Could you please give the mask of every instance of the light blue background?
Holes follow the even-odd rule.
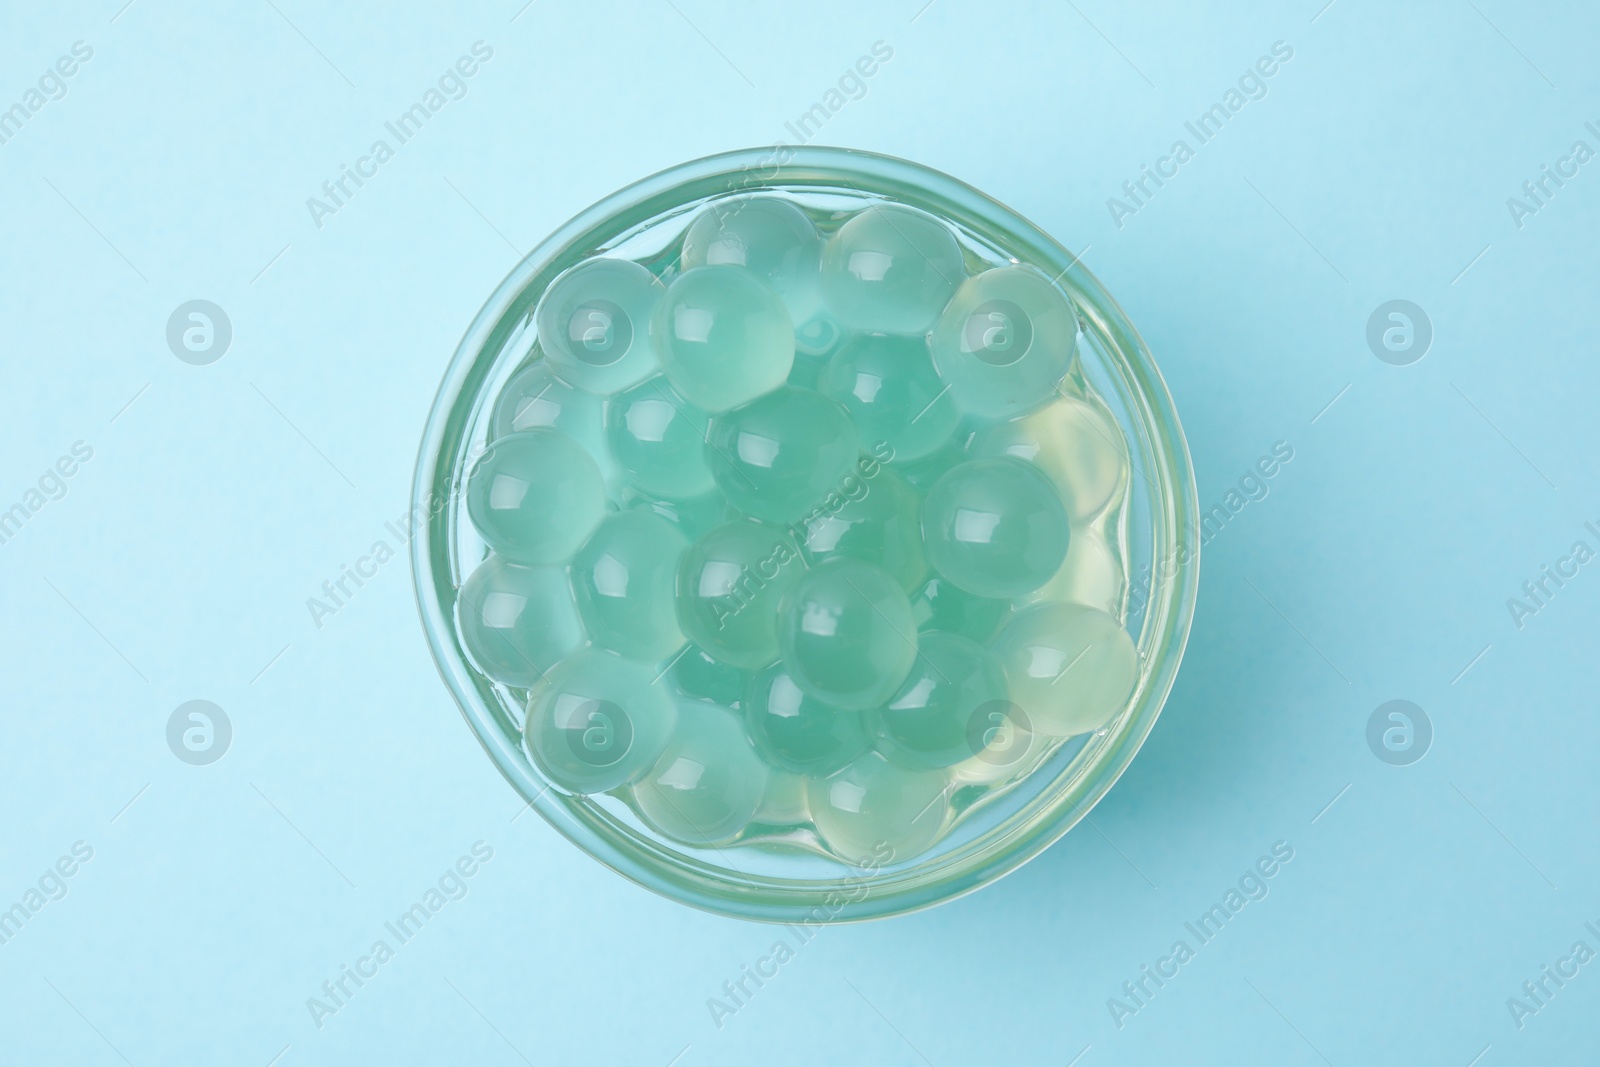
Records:
[[[1,509],[81,438],[95,455],[0,551],[5,737],[0,764],[0,908],[81,839],[95,856],[0,952],[0,1060],[11,1063],[965,1064],[1533,1064],[1589,1061],[1600,1038],[1600,963],[1591,963],[1519,1031],[1505,1003],[1600,921],[1595,629],[1600,620],[1600,563],[1591,563],[1519,631],[1505,603],[1600,519],[1593,410],[1600,161],[1592,162],[1519,230],[1504,202],[1600,121],[1599,12],[1590,5],[1488,0],[1268,2],[996,5],[962,0],[740,6],[727,0],[332,5],[102,0],[7,6],[0,23],[0,107],[9,105],[79,39],[95,55],[0,151]],[[879,39],[895,54],[816,139],[913,158],[977,185],[1076,249],[1138,324],[1169,380],[1208,507],[1280,439],[1295,457],[1207,548],[1192,641],[1173,696],[1140,757],[1089,820],[1020,872],[970,897],[916,916],[823,932],[719,1030],[705,1001],[769,949],[774,930],[697,913],[631,886],[526,814],[462,722],[426,653],[405,558],[396,558],[318,630],[304,604],[405,512],[417,441],[446,360],[484,299],[525,250],[591,201],[660,168],[716,151],[772,142]],[[494,59],[336,215],[316,228],[304,203],[480,38]],[[1295,850],[1271,887],[1119,1030],[1106,1005],[1278,840]],[[319,1030],[305,1004],[479,839],[495,854],[454,901]],[[1121,229],[1105,204],[1280,39],[1295,53],[1246,108]],[[1426,359],[1403,368],[1378,361],[1363,338],[1371,310],[1394,297],[1424,306],[1437,332]],[[1434,722],[1433,750],[1407,768],[1380,763],[1364,740],[1368,715],[1392,697],[1416,701]],[[236,735],[220,763],[191,768],[166,749],[167,716],[194,697],[225,707]],[[167,316],[194,297],[224,306],[236,335],[220,363],[191,367],[166,349]]]

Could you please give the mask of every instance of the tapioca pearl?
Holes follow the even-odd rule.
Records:
[[[941,836],[950,814],[948,775],[941,771],[897,767],[876,751],[867,753],[831,777],[806,779],[807,806],[819,835],[833,852],[851,863],[873,862],[877,867],[906,861],[929,849]]]
[[[556,278],[541,297],[535,316],[539,341],[549,360],[565,380],[588,392],[607,396],[635,385],[659,370],[660,361],[649,329],[653,315],[665,291],[659,280],[644,266],[628,260],[601,257],[581,262]]]
[[[732,708],[740,708],[752,677],[751,672],[720,661],[698,645],[691,643],[674,658],[671,665],[672,680],[686,694]]]
[[[921,497],[898,474],[870,456],[862,456],[855,473],[842,479],[840,488],[825,495],[811,511],[797,520],[802,534],[802,546],[809,560],[816,562],[840,556],[865,560],[883,567],[908,591],[916,589],[929,573],[919,525]]]
[[[1002,630],[991,647],[1006,669],[1012,699],[1031,717],[1034,728],[1042,734],[1063,738],[1103,728],[1127,703],[1139,676],[1139,658],[1132,639],[1113,616],[1088,606],[1050,602],[1037,604],[1021,610]]]
[[[718,265],[742,267],[770,285],[794,312],[805,312],[818,302],[817,293],[821,240],[809,216],[793,202],[772,196],[744,196],[720,201],[706,207],[685,232],[681,262],[684,269]]]
[[[1100,529],[1092,526],[1074,526],[1067,554],[1059,570],[1042,587],[1024,596],[1027,602],[1045,600],[1081,604],[1114,614],[1119,611],[1125,591],[1125,577],[1123,568]]]
[[[1010,456],[1028,462],[1046,474],[1056,486],[1073,522],[1084,522],[1102,513],[1119,495],[1129,475],[1126,439],[1115,423],[1096,406],[1082,399],[1061,397],[1047,407],[1017,421],[995,424],[977,432],[969,448],[974,456]]]
[[[680,397],[663,376],[656,376],[614,397],[606,407],[605,428],[610,450],[629,484],[644,492],[668,499],[691,499],[711,492],[716,487],[706,460],[704,445],[710,417]]]
[[[934,370],[924,338],[878,334],[860,334],[847,341],[831,358],[821,377],[820,391],[841,403],[849,412],[864,440],[885,442],[898,462],[911,462],[931,454],[949,439],[960,418],[949,388]]]
[[[883,204],[864,209],[844,223],[825,243],[822,259],[822,295],[830,311],[847,328],[887,333],[921,334],[931,327],[965,275],[962,252],[949,226],[928,214],[902,205]]]
[[[769,773],[766,792],[752,822],[778,827],[802,825],[811,822],[806,800],[806,779],[800,774],[773,768]]]
[[[759,754],[772,766],[797,773],[824,777],[844,767],[871,747],[872,742],[861,712],[838,708],[803,692],[781,664],[775,664],[752,678],[743,707],[746,729]]]
[[[514,433],[493,442],[474,466],[467,479],[467,502],[470,519],[485,541],[503,556],[524,563],[562,563],[569,559],[595,529],[606,509],[606,497],[601,472],[591,455],[581,445],[563,433],[548,428]]]
[[[491,555],[474,570],[458,592],[457,607],[462,641],[474,662],[485,675],[503,684],[523,688],[533,687],[561,660],[584,643],[584,631],[564,569],[552,566],[525,566]]]
[[[736,712],[704,701],[682,699],[677,702],[677,725],[658,761],[633,788],[633,798],[646,824],[668,837],[690,844],[718,844],[734,838],[751,821],[765,796],[769,771],[753,750]]]
[[[922,633],[918,639],[918,655],[907,678],[889,700],[873,713],[880,736],[879,747],[892,761],[906,766],[929,769],[950,766],[984,751],[991,734],[1007,725],[1007,680],[1000,663],[988,649],[961,635],[935,631]]]
[[[686,271],[672,281],[651,325],[660,346],[665,374],[679,394],[705,412],[716,413],[750,402],[780,386],[788,377],[794,358],[794,336],[788,312],[776,293],[761,280],[738,266],[705,266]]]
[[[1039,588],[1058,570],[1068,551],[1071,530],[1059,495],[1045,476],[1019,459],[1003,457],[972,460],[956,465],[937,481],[923,502],[922,518],[926,552],[935,571],[968,593],[991,598],[1013,598]]]
[[[675,596],[677,569],[689,542],[670,521],[647,511],[629,510],[607,514],[571,564],[571,583],[590,638],[595,644],[644,663],[664,660],[682,648],[686,640],[677,620]]]
[[[679,622],[686,636],[720,662],[745,670],[761,670],[779,658],[777,611],[783,597],[805,568],[798,545],[790,529],[740,518],[712,528],[695,541],[683,555],[677,578],[677,607]]]
[[[916,632],[909,602],[900,584],[885,569],[864,561],[842,557],[824,561],[804,573],[781,601],[777,632],[784,669],[801,690],[818,699],[844,709],[863,710],[875,707],[892,696],[910,671],[917,654]]]
[[[771,522],[789,522],[800,518],[829,492],[841,489],[847,477],[855,472],[861,442],[848,414],[839,404],[813,391],[784,386],[752,402],[713,417],[705,454],[717,485],[733,506],[748,515]]]
[[[1077,322],[1072,300],[1043,273],[1029,265],[993,268],[965,281],[942,313],[930,339],[933,361],[944,381],[951,385],[956,404],[967,413],[990,418],[1014,418],[1050,403],[1072,364],[1077,342]]]
[[[1011,610],[1011,603],[1007,600],[975,596],[962,590],[948,579],[934,574],[922,583],[910,598],[913,611],[919,630],[937,630],[955,633],[984,644],[996,633]]]
[[[555,786],[567,792],[582,795],[605,792],[633,782],[652,767],[664,749],[676,723],[677,707],[651,667],[596,648],[585,648],[562,660],[530,694],[524,736],[527,749],[539,771]]]

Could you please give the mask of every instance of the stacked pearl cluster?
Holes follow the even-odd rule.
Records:
[[[466,513],[490,551],[458,589],[458,632],[479,671],[525,697],[527,753],[554,787],[575,794],[613,793],[663,836],[695,846],[799,834],[845,859],[914,857],[953,826],[959,786],[1001,787],[1029,773],[1061,739],[1101,729],[1127,705],[1140,673],[1135,645],[1119,620],[1126,580],[1106,532],[1126,488],[1123,436],[1075,371],[1079,323],[1070,297],[1030,264],[985,261],[937,217],[890,201],[831,215],[776,194],[725,198],[704,208],[660,263],[596,255],[550,283],[534,311],[535,349],[495,398],[484,451],[466,478]]]

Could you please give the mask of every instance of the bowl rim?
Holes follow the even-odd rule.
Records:
[[[586,853],[640,886],[710,913],[758,921],[807,924],[862,921],[913,912],[958,898],[1019,868],[1066,834],[1115,785],[1155,724],[1176,677],[1192,624],[1199,576],[1198,496],[1186,441],[1168,389],[1146,345],[1122,310],[1078,258],[1018,213],[956,178],[909,160],[856,149],[778,145],[719,153],[666,168],[603,197],[551,233],[514,266],[475,315],[446,367],[421,438],[412,487],[411,570],[423,630],[440,675],[474,734],[506,779],[547,822]],[[1145,476],[1151,483],[1152,573],[1140,635],[1141,673],[1131,708],[1103,740],[1093,765],[1052,796],[1048,787],[1028,806],[954,853],[937,853],[896,872],[860,866],[861,875],[826,882],[726,877],[727,870],[683,856],[629,831],[548,787],[517,743],[499,729],[485,689],[489,684],[442,635],[453,632],[454,583],[448,567],[435,568],[434,555],[453,546],[452,513],[477,394],[505,341],[573,251],[590,254],[589,239],[608,229],[612,240],[641,222],[712,196],[809,185],[834,188],[842,184],[864,195],[909,203],[987,236],[1002,233],[1006,249],[1022,261],[1059,271],[1057,282],[1068,289],[1133,391],[1122,399],[1149,438]],[[1145,647],[1160,652],[1157,662],[1145,664]]]

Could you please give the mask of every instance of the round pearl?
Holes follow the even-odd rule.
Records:
[[[685,639],[677,621],[675,598],[676,572],[688,542],[671,522],[651,512],[634,510],[610,513],[574,558],[571,568],[572,585],[591,641],[626,657],[650,663],[664,660],[683,646]]]
[[[824,503],[801,521],[802,545],[808,559],[817,561],[842,556],[876,563],[889,572],[907,591],[917,588],[928,573],[920,529],[920,496],[897,474],[875,461],[868,461],[858,476],[847,476],[841,486],[843,492],[836,501],[824,499]]]
[[[790,530],[740,518],[715,527],[696,540],[683,555],[677,578],[677,609],[680,626],[688,638],[723,663],[747,670],[759,670],[778,659],[777,608],[787,590],[796,582],[805,567]]]
[[[664,377],[654,377],[614,397],[606,407],[605,429],[610,448],[628,484],[646,493],[669,499],[688,499],[712,492],[715,483],[705,457],[705,441],[710,417],[678,396]]]
[[[462,641],[481,671],[497,682],[523,688],[533,687],[560,660],[583,644],[584,632],[564,570],[555,566],[524,566],[492,555],[479,564],[460,589],[457,603]]]
[[[821,276],[823,298],[838,321],[848,328],[886,333],[921,334],[931,326],[964,276],[962,251],[949,227],[926,213],[901,205],[883,204],[863,209],[844,223],[824,245]]]
[[[581,795],[605,792],[633,782],[653,766],[667,744],[677,719],[677,710],[665,687],[656,682],[653,668],[592,648],[578,651],[558,665],[530,695],[524,734],[529,753],[538,768],[554,786]]]
[[[1062,503],[1048,479],[1022,461],[1010,458],[975,459],[955,466],[936,482],[923,503],[923,527],[929,561],[939,574],[973,595],[1000,598],[1015,597],[1040,587],[1057,571],[1066,555],[1071,532]]]
[[[652,327],[660,340],[664,373],[680,395],[701,409],[714,414],[753,400],[784,383],[794,360],[794,336],[789,313],[775,292],[751,273],[733,266],[705,266],[686,271],[673,280],[658,308]]]
[[[704,266],[728,265],[742,267],[771,286],[785,302],[796,325],[818,304],[818,275],[821,241],[809,216],[792,201],[770,196],[746,196],[720,201],[704,209],[684,234],[681,265],[686,270]]]
[[[816,392],[786,386],[743,406],[713,418],[706,452],[716,484],[734,507],[752,516],[777,523],[796,520],[832,490],[839,489],[858,459],[859,439],[847,413],[840,405]]]
[[[832,777],[806,779],[807,801],[815,826],[828,847],[843,859],[860,864],[869,860],[880,866],[907,860],[926,850],[940,837],[950,812],[946,774],[940,771],[906,769],[893,765],[877,752],[869,752]]]
[[[840,708],[862,710],[877,706],[894,693],[908,674],[917,654],[916,633],[909,602],[899,583],[881,567],[848,557],[826,560],[805,573],[783,599],[778,622],[778,637],[784,668],[800,688],[808,694]]]
[[[980,643],[986,643],[997,631],[1010,609],[1010,603],[1005,600],[975,596],[960,589],[948,579],[935,575],[926,580],[911,596],[911,605],[919,630],[936,630],[959,634]]]
[[[752,678],[743,710],[746,728],[760,755],[772,766],[803,774],[823,776],[836,772],[872,746],[861,712],[836,708],[803,692],[779,663]]]
[[[965,281],[943,312],[931,335],[932,360],[943,380],[950,384],[957,404],[970,415],[1010,419],[1049,403],[1071,366],[1076,346],[1077,323],[1072,301],[1041,272],[1029,265],[997,267]]]
[[[599,524],[607,502],[600,470],[589,453],[564,433],[541,428],[512,434],[493,442],[471,470],[466,484],[469,517],[485,541],[499,553],[520,563],[565,563]]]
[[[744,734],[738,715],[728,709],[698,700],[677,701],[677,726],[658,761],[633,788],[633,798],[644,821],[659,832],[678,841],[700,846],[732,840],[752,819],[764,798],[770,772],[757,756]]]
[[[976,456],[1012,456],[1034,465],[1053,481],[1073,522],[1083,522],[1100,514],[1121,492],[1128,474],[1127,446],[1119,427],[1096,407],[1082,400],[1063,397],[1044,409],[1017,421],[991,425],[975,434],[970,451]]]
[[[831,358],[820,380],[820,390],[846,407],[865,443],[885,442],[897,462],[915,461],[932,453],[950,437],[959,419],[956,403],[934,369],[924,338],[878,334],[861,334],[846,342]]]
[[[664,291],[660,281],[644,266],[628,260],[595,257],[578,264],[554,279],[541,298],[534,314],[540,345],[563,379],[593,394],[608,395],[636,384],[657,371],[660,362],[650,332],[650,323]]]
[[[991,714],[1008,710],[1006,678],[1000,663],[990,651],[963,636],[940,632],[930,632],[919,635],[919,654],[906,681],[876,714],[884,752],[894,761],[909,767],[934,768],[950,766],[982,752]]]
[[[1124,707],[1138,679],[1139,659],[1132,639],[1111,615],[1087,606],[1044,602],[1023,609],[1002,630],[992,646],[1006,670],[1012,699],[1029,715],[1034,731],[1060,738],[1093,731],[1107,724]]]
[[[609,465],[603,422],[603,402],[599,396],[578,389],[559,379],[548,359],[540,359],[516,371],[496,398],[490,419],[489,438],[495,440],[516,432],[538,429],[551,429],[564,433],[583,446],[603,472]]]

